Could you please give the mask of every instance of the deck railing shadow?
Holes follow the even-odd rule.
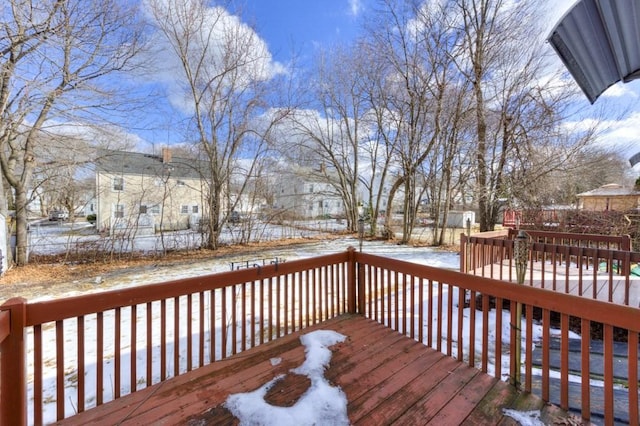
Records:
[[[549,350],[555,316],[560,319],[557,327],[562,347],[568,347],[570,322],[578,321],[585,330],[593,323],[601,323],[604,331],[604,416],[606,421],[620,417],[613,402],[614,377],[612,371],[613,328],[627,335],[629,359],[638,359],[639,309],[445,270],[349,250],[331,255],[120,290],[36,303],[14,298],[0,307],[0,424],[41,424],[63,418],[135,391],[312,325],[346,313],[361,314],[500,379],[512,381],[516,374],[515,345],[523,346],[522,383],[514,383],[526,391],[533,391],[532,351],[535,344],[543,348],[542,377],[542,398],[550,401]],[[580,412],[585,419],[591,418],[589,337],[583,335]],[[628,417],[631,423],[638,423],[638,363],[628,363]],[[563,350],[560,374],[561,407],[569,408],[570,369]],[[49,376],[55,377],[55,389],[43,389]],[[516,320],[516,304],[524,305],[522,320]],[[523,342],[516,342],[515,331],[518,326],[523,330]],[[95,370],[95,382],[85,379],[89,370]],[[106,363],[114,377],[105,380]],[[27,404],[28,385],[33,391]],[[67,349],[70,339],[74,343],[71,350]],[[43,400],[44,391],[53,393]],[[138,361],[142,352],[145,361]]]

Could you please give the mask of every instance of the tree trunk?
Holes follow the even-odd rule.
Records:
[[[28,262],[28,229],[27,206],[27,193],[23,186],[19,186],[15,188],[16,194],[16,252],[15,261],[18,266],[25,266]]]

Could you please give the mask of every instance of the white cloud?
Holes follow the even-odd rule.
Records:
[[[199,1],[171,0],[148,0],[143,3],[144,14],[157,26],[151,37],[151,42],[154,47],[154,57],[148,59],[155,64],[154,78],[165,86],[171,104],[180,110],[191,112],[193,108],[192,96],[181,58],[186,58],[193,74],[190,78],[203,86],[212,81],[223,86],[244,86],[255,81],[264,81],[284,72],[284,67],[273,59],[266,42],[248,25],[222,7],[204,7]],[[162,27],[170,34],[169,38],[161,31]],[[180,54],[175,52],[181,48]]]
[[[358,16],[362,10],[363,9],[361,0],[349,0],[349,11],[350,15],[354,16]]]
[[[627,97],[638,98],[638,94],[633,90],[631,86],[621,83],[617,83],[607,89],[603,92],[602,97],[615,98],[620,98]]]

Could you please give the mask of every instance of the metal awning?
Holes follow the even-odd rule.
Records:
[[[564,15],[549,36],[548,40],[592,104],[607,88],[621,80],[627,82],[640,77],[640,0],[580,0]]]

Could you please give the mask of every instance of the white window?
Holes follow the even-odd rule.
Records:
[[[114,206],[114,217],[117,218],[124,218],[125,207],[124,204],[118,204]]]
[[[193,207],[192,205],[192,213],[194,214],[198,214],[199,212],[199,207],[198,205],[194,205]]]
[[[112,189],[115,191],[123,191],[124,189],[124,179],[121,177],[114,177],[112,183]]]
[[[182,205],[181,208],[181,214],[188,214],[189,212],[189,206],[187,205]]]
[[[157,204],[141,204],[140,207],[139,213],[142,214],[151,214],[156,215],[160,214],[160,206]]]

